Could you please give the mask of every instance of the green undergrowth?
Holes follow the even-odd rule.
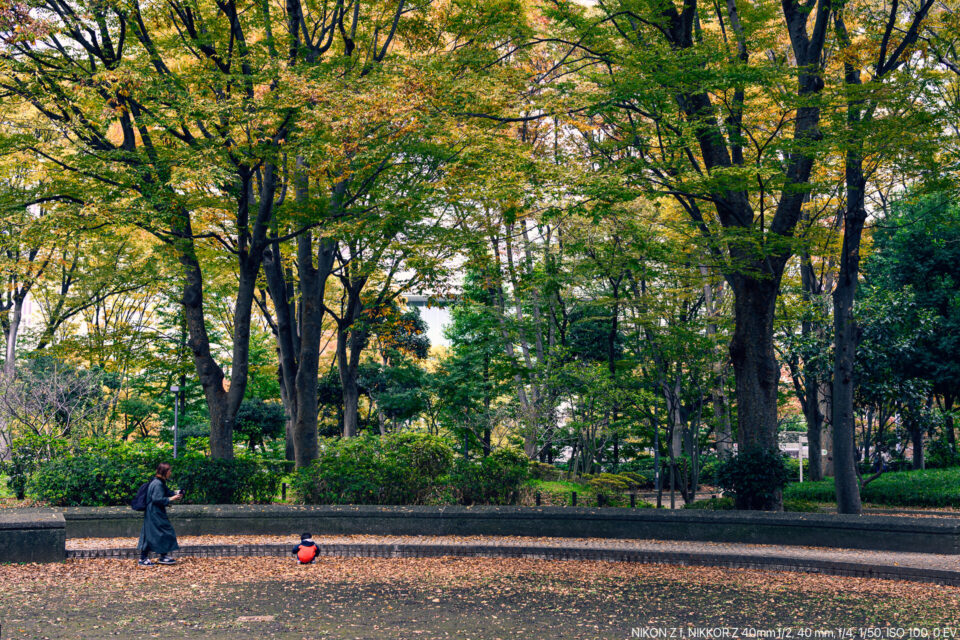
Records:
[[[960,507],[960,468],[949,468],[885,473],[862,489],[861,498],[863,502],[881,506],[922,507]],[[799,483],[788,485],[784,491],[784,499],[794,499],[824,503],[836,503],[836,497],[833,478],[821,481]]]

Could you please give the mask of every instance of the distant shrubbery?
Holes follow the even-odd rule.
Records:
[[[171,461],[173,468],[171,485],[186,490],[186,502],[199,504],[224,503],[269,502],[278,494],[284,465],[251,457],[239,457],[233,460],[215,460],[194,452],[172,461],[169,449],[150,440],[140,440],[133,443],[88,439],[62,448],[54,457],[37,462],[33,471],[26,475],[25,491],[52,506],[106,506],[127,504],[138,487],[153,476],[157,465],[163,461]]]
[[[735,504],[733,498],[727,497],[717,497],[704,500],[699,500],[684,506],[685,509],[708,510],[735,510]],[[818,510],[816,503],[798,499],[784,499],[784,511],[789,512],[817,512]]]
[[[884,474],[864,487],[861,496],[863,502],[891,506],[960,507],[960,468],[954,467],[946,469],[932,469],[916,471],[890,472]],[[793,483],[786,488],[784,493],[785,499],[798,499],[816,502],[836,502],[833,479],[816,482]]]
[[[925,458],[925,466],[929,469],[941,469],[960,466],[960,452],[955,451],[948,442],[941,440],[933,440],[927,447]]]
[[[529,478],[529,460],[523,452],[510,448],[504,448],[493,451],[488,457],[468,459],[459,458],[449,477],[449,484],[459,504],[513,504],[518,500],[520,487]]]
[[[734,510],[735,506],[733,498],[727,497],[714,497],[709,499],[700,500],[684,505],[684,509],[703,510]]]
[[[61,455],[68,450],[67,443],[60,439],[46,438],[33,435],[14,439],[11,444],[9,461],[0,461],[0,472],[8,476],[8,485],[10,490],[14,492],[15,497],[20,500],[24,499],[28,483],[31,476],[45,460]]]
[[[346,439],[322,438],[318,459],[294,475],[291,485],[297,502],[309,504],[422,504],[427,501],[439,478],[448,473],[453,462],[453,451],[446,442],[437,437],[424,434],[404,433],[384,436],[364,436]]]
[[[784,456],[778,451],[760,447],[751,447],[743,450],[728,460],[721,463],[717,471],[719,486],[732,495],[739,508],[762,509],[787,484],[789,471]]]
[[[530,477],[535,480],[552,481],[559,481],[563,475],[563,470],[556,466],[551,464],[544,463],[537,461],[530,461]]]
[[[462,504],[506,504],[516,502],[520,487],[529,476],[528,459],[523,453],[509,448],[495,450],[487,457],[454,460],[453,450],[447,442],[435,436],[415,433],[405,433],[383,436],[367,436],[350,439],[324,439],[319,458],[308,467],[297,472],[292,485],[296,501],[308,504],[440,504],[454,502]]]

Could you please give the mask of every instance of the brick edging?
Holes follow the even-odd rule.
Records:
[[[840,576],[914,581],[960,586],[960,571],[801,558],[786,556],[744,556],[732,553],[667,551],[599,548],[477,545],[393,544],[318,544],[320,556],[394,558],[419,558],[448,556],[500,558],[522,558],[552,560],[581,560],[683,565],[688,566],[712,566],[747,569],[801,572]],[[292,557],[290,544],[257,544],[253,545],[184,545],[176,554],[181,557]],[[66,550],[66,559],[86,559],[103,558],[136,559],[139,552],[133,548]]]

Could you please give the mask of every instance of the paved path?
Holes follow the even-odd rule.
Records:
[[[591,560],[709,566],[809,572],[825,574],[931,582],[960,586],[960,555],[948,555],[791,546],[687,541],[637,540],[591,538],[505,537],[493,536],[389,536],[354,535],[350,536],[318,536],[314,538],[324,556],[398,557],[476,556],[487,557],[522,557],[558,560]],[[287,556],[300,538],[275,536],[191,536],[181,538],[179,555],[207,557],[228,556]],[[136,538],[83,538],[67,540],[67,558],[136,557]]]

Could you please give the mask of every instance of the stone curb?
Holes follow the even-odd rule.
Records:
[[[960,586],[960,571],[801,558],[786,556],[746,556],[729,553],[660,551],[597,548],[478,545],[385,544],[317,544],[320,556],[392,558],[420,558],[449,556],[499,558],[521,558],[551,560],[582,560],[694,566],[713,566],[746,569],[801,572],[850,577],[901,580]],[[256,544],[252,545],[184,545],[176,554],[181,557],[292,557],[292,544]],[[66,559],[90,559],[101,558],[136,559],[139,552],[133,548],[66,550]]]

